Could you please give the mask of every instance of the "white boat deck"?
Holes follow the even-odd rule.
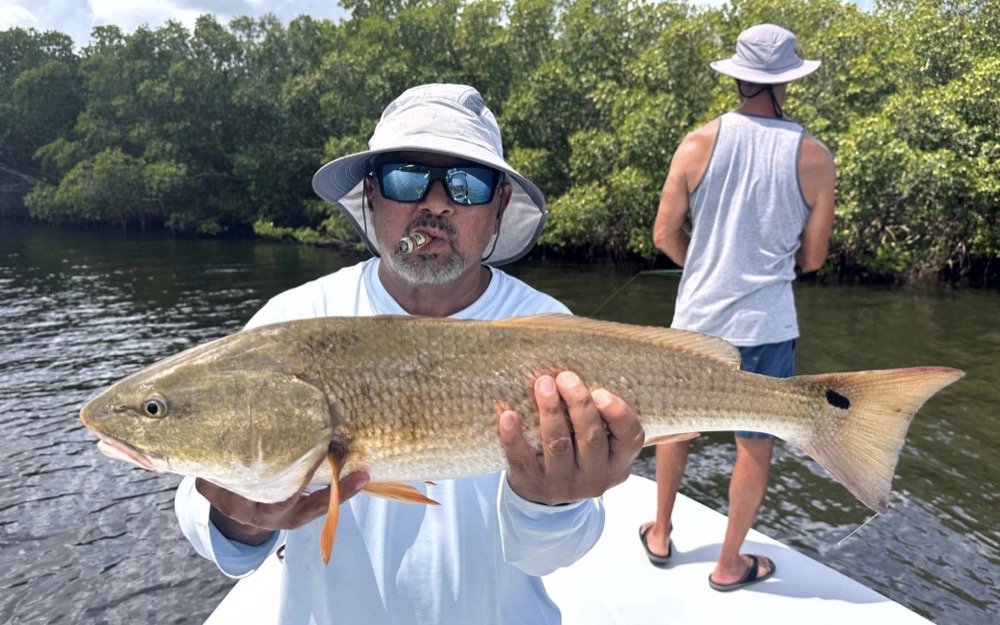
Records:
[[[543,578],[546,588],[561,610],[565,625],[737,624],[798,625],[890,623],[894,625],[925,625],[932,622],[840,573],[752,529],[743,551],[764,554],[776,562],[776,574],[770,579],[734,592],[720,593],[708,587],[707,578],[714,567],[727,518],[681,494],[675,509],[674,553],[671,568],[659,569],[650,566],[636,534],[641,523],[652,518],[655,502],[655,482],[635,475],[605,495],[607,518],[604,534],[592,551],[574,565]],[[282,564],[273,557],[253,575],[238,582],[207,621],[205,625],[269,625],[278,623],[276,602]]]

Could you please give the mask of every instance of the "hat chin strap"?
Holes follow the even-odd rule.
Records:
[[[500,234],[500,230],[502,222],[503,211],[498,212],[497,225],[497,229],[496,233],[494,237],[493,245],[489,253],[485,257],[481,258],[481,262],[484,263],[492,256],[495,251],[499,238]]]
[[[748,94],[743,92],[743,85],[745,84],[743,81],[737,80],[737,85],[740,95],[745,99],[750,99],[767,90],[776,118],[783,118],[783,110],[781,106],[778,102],[773,90],[773,85],[758,85],[760,88],[755,92]]]
[[[363,191],[362,191],[361,210],[363,221],[363,230],[366,243],[372,239],[368,236],[367,224],[367,217],[366,198],[367,194]],[[380,258],[380,253],[370,245],[368,245],[369,250],[375,258]]]

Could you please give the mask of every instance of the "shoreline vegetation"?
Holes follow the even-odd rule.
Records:
[[[191,32],[177,22],[127,33],[112,25],[96,27],[78,52],[67,34],[13,28],[0,34],[0,222],[22,220],[72,227],[102,227],[192,236],[249,236],[358,249],[353,232],[336,210],[313,195],[310,177],[324,161],[363,148],[384,104],[411,85],[426,82],[460,82],[477,86],[500,120],[508,160],[545,191],[551,215],[536,256],[609,259],[651,266],[670,266],[652,245],[651,231],[659,194],[674,149],[686,133],[737,104],[733,83],[708,69],[709,61],[730,55],[737,33],[753,23],[775,22],[798,34],[800,56],[823,61],[815,75],[791,85],[787,113],[829,146],[838,166],[837,213],[829,261],[818,279],[879,284],[943,281],[974,286],[1000,286],[1000,50],[1000,4],[992,0],[879,0],[870,13],[838,0],[736,0],[709,10],[672,1],[556,0],[341,0],[351,17],[337,23],[300,16],[285,26],[272,16],[235,18],[225,25],[204,14]]]

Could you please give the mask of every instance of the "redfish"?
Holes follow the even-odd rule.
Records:
[[[528,440],[539,449],[538,413],[532,385],[537,376],[572,369],[590,389],[604,388],[624,399],[637,412],[650,445],[684,433],[747,429],[772,434],[804,450],[867,506],[879,512],[887,511],[892,479],[910,421],[927,399],[965,374],[953,368],[933,367],[811,375],[780,379],[740,371],[738,350],[725,341],[695,333],[552,314],[491,321],[406,317],[332,317],[290,321],[239,332],[184,351],[120,380],[87,403],[80,412],[83,423],[100,437],[104,453],[152,470],[197,476],[258,502],[282,502],[303,488],[308,473],[323,457],[329,458],[311,482],[335,486],[321,553],[328,560],[335,532],[338,476],[362,469],[371,475],[368,493],[407,501],[433,503],[406,483],[456,478],[499,471],[507,466],[497,430],[497,414],[508,406],[517,412]]]

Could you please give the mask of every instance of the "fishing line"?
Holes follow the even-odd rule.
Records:
[[[615,297],[633,281],[639,276],[641,272],[634,275],[617,289],[596,308],[587,316],[590,317],[594,317],[599,310],[600,310],[609,302]]]
[[[877,512],[873,515],[862,524],[842,539],[837,543],[837,547],[841,546],[843,542],[844,542],[852,536],[859,531],[866,525],[876,518],[879,514]]]
[[[639,271],[617,289],[587,316],[592,317],[622,291],[633,281],[638,277],[644,275],[661,274],[674,275],[678,275],[682,273],[682,269],[666,269],[664,270],[649,270]]]

